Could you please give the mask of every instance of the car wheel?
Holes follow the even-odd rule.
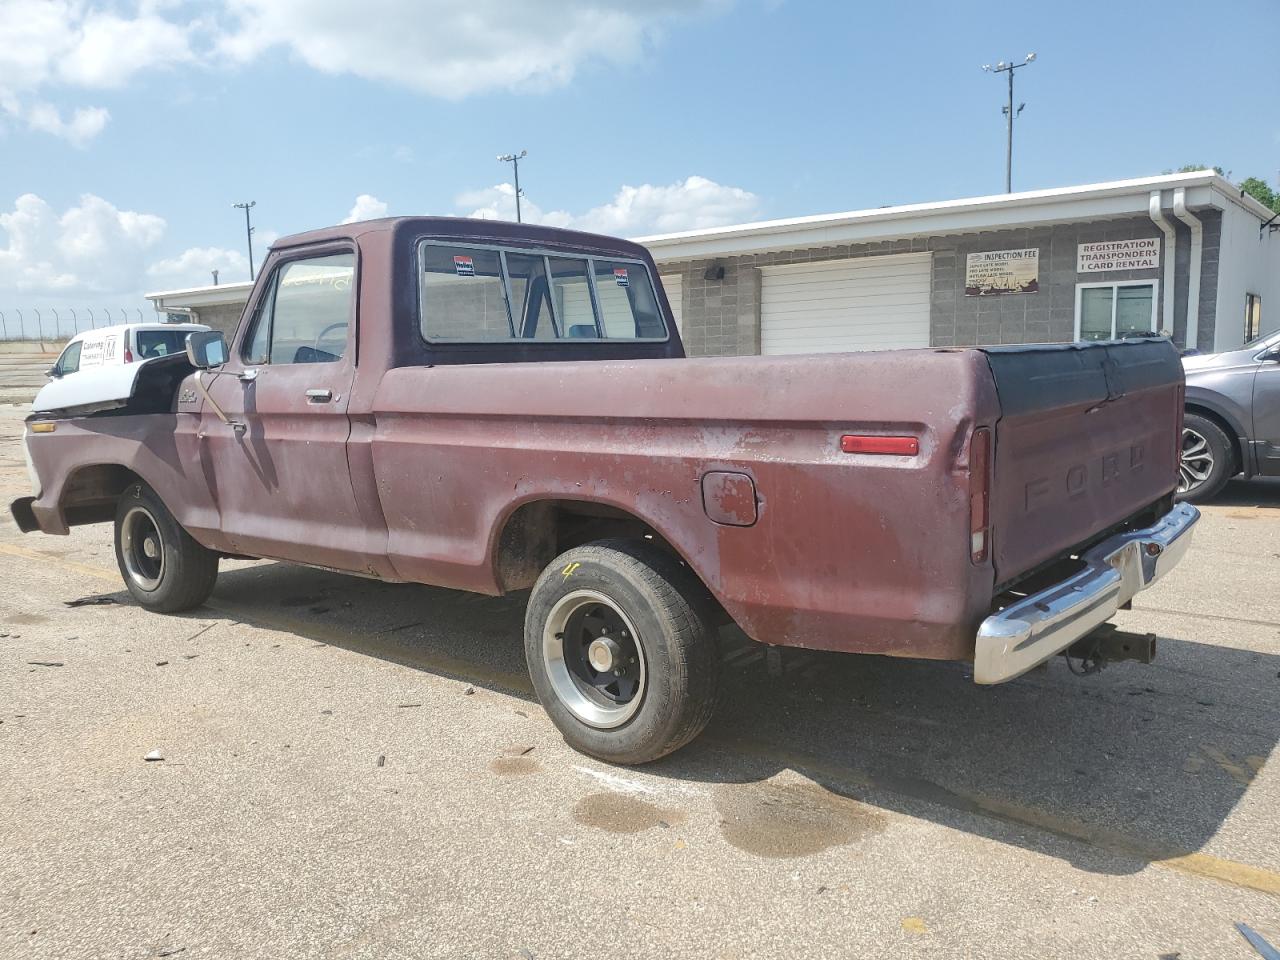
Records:
[[[129,592],[140,605],[149,610],[168,613],[191,609],[203,603],[211,593],[218,573],[218,555],[199,544],[183,529],[151,488],[140,482],[129,486],[118,502],[115,521],[115,546],[118,565]]]
[[[1234,457],[1231,442],[1225,433],[1215,422],[1197,414],[1187,413],[1184,418],[1184,427],[1180,457],[1177,499],[1192,502],[1202,502],[1216,496],[1234,473]]]
[[[525,651],[534,688],[546,711],[571,747],[614,764],[638,764],[655,760],[685,745],[700,733],[712,715],[718,690],[718,660],[716,633],[703,586],[677,558],[648,545],[612,539],[566,551],[544,570],[530,594],[525,623]]]

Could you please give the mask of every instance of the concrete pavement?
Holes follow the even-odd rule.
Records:
[[[1231,926],[1240,919],[1280,944],[1280,593],[1280,488],[1237,482],[1207,514],[1184,565],[1121,617],[1123,626],[1161,634],[1156,665],[1115,665],[1096,677],[1072,677],[1063,662],[996,689],[974,687],[964,666],[795,652],[771,676],[762,648],[727,634],[725,699],[706,736],[669,759],[638,770],[608,767],[568,750],[531,697],[520,642],[523,597],[492,599],[425,587],[382,584],[274,563],[227,562],[210,606],[181,617],[152,616],[131,605],[115,570],[109,527],[78,528],[70,538],[23,537],[9,524],[0,533],[0,953],[2,957],[653,957],[1257,957]],[[26,493],[15,410],[0,419],[0,495]],[[93,595],[116,602],[72,608],[66,602]]]

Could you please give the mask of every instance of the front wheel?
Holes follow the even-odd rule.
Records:
[[[218,555],[199,544],[183,529],[151,488],[141,483],[134,483],[127,488],[118,502],[115,523],[115,546],[118,565],[127,588],[136,601],[146,609],[167,613],[184,611],[201,605],[211,593],[218,573]]]
[[[646,544],[614,539],[568,550],[544,570],[531,592],[525,620],[525,650],[533,685],[548,714],[571,747],[598,758],[621,764],[642,764],[669,754],[698,736],[711,717],[719,684],[716,634],[702,585],[679,560]]]

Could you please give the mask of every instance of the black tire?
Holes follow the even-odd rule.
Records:
[[[604,540],[566,551],[545,569],[531,591],[525,618],[525,650],[532,681],[542,705],[569,745],[596,758],[619,764],[641,764],[661,758],[693,740],[709,722],[717,700],[719,662],[717,635],[705,588],[678,559],[647,544],[624,540]],[[610,640],[617,649],[601,653],[600,662],[620,664],[621,675],[606,688],[612,670],[596,671],[585,652]],[[625,700],[628,683],[636,685]]]
[[[1195,503],[1202,503],[1215,497],[1236,471],[1236,460],[1233,442],[1216,422],[1195,413],[1185,413],[1177,500]]]
[[[149,610],[166,613],[180,612],[200,606],[212,592],[218,572],[218,554],[197,543],[178,523],[153,490],[143,483],[133,483],[128,486],[118,502],[115,521],[115,549],[118,566],[129,592],[140,605]]]

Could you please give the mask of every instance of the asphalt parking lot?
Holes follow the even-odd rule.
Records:
[[[108,526],[78,528],[69,538],[25,537],[5,518],[0,548],[0,958],[88,958],[766,957],[1257,958],[1232,925],[1243,920],[1280,945],[1280,486],[1236,481],[1206,514],[1185,564],[1121,616],[1121,626],[1160,634],[1156,665],[1121,664],[1080,679],[1062,662],[997,689],[976,688],[963,665],[794,653],[772,671],[763,649],[727,634],[725,699],[707,734],[677,755],[640,770],[609,767],[568,750],[531,696],[520,640],[524,597],[494,599],[410,585],[388,585],[273,563],[227,563],[209,606],[177,618],[146,614],[131,604],[116,572]],[[19,442],[22,408],[0,407],[0,492],[6,501],[28,491]]]

